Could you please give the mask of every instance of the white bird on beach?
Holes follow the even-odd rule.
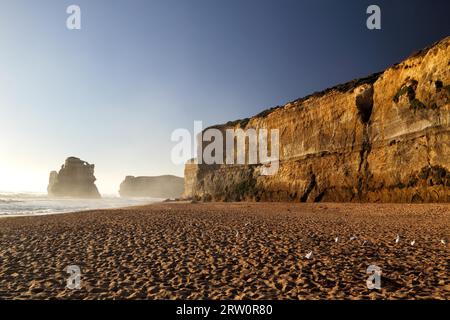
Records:
[[[310,259],[312,255],[312,251],[309,252],[309,253],[305,255],[305,258]]]
[[[411,246],[415,246],[414,245],[416,241],[414,239],[411,243]]]
[[[337,237],[334,239],[336,243],[338,242],[339,238],[340,237]]]
[[[442,239],[441,242],[441,244],[445,245],[446,244],[445,240]]]
[[[400,237],[397,233],[397,236],[395,240],[395,243],[398,243],[400,241]]]

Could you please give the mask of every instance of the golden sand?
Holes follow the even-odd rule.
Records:
[[[209,204],[165,203],[141,207],[33,217],[0,218],[0,299],[44,299],[53,298],[76,299],[372,299],[376,298],[405,299],[450,298],[449,273],[449,250],[450,204],[407,205],[403,204],[298,204],[272,203],[213,203]],[[66,289],[68,275],[64,269],[70,265],[78,265],[81,270],[81,290]],[[369,276],[366,272],[369,265],[375,265],[382,269],[380,290],[368,290],[366,281]]]

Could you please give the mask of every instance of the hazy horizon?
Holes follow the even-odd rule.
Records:
[[[20,0],[14,2],[0,1],[0,67],[0,191],[46,192],[50,170],[59,170],[67,157],[75,156],[95,165],[96,183],[101,194],[116,194],[125,176],[183,175],[184,166],[172,164],[170,157],[172,131],[178,128],[193,130],[193,122],[200,119],[206,126],[252,116],[269,107],[280,105],[314,92],[383,70],[413,53],[447,36],[450,25],[447,15],[448,1],[422,3],[418,1],[376,1],[382,10],[382,30],[371,31],[365,28],[367,1],[268,1],[161,1],[63,1],[49,0],[36,3]],[[82,30],[67,30],[66,25],[66,8],[72,4],[80,5],[82,14]],[[420,13],[421,24],[415,23]]]

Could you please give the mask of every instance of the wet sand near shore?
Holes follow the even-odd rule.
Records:
[[[139,207],[31,217],[0,218],[0,299],[450,299],[449,257],[450,204],[306,204],[272,203],[165,203]],[[70,265],[78,265],[81,270],[81,289],[66,289],[68,274],[64,269]],[[371,264],[381,268],[381,289],[368,290],[366,281],[370,275],[366,271]]]

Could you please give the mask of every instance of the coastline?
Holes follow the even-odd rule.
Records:
[[[30,217],[34,217],[55,216],[59,216],[69,214],[76,214],[88,212],[102,211],[106,211],[123,210],[137,208],[144,206],[148,206],[154,204],[159,203],[161,202],[153,202],[151,203],[138,205],[134,205],[114,208],[94,209],[90,209],[71,211],[52,212],[50,213],[32,213],[28,214],[6,215],[1,215],[0,213],[0,219],[5,218],[11,218]]]
[[[0,219],[0,254],[2,261],[0,268],[0,299],[274,299],[424,299],[429,298],[450,299],[449,277],[447,267],[450,220],[450,204],[407,205],[403,204],[343,204],[331,203],[309,204],[275,203],[191,203],[167,202],[141,206],[7,219]],[[380,290],[370,290],[366,287],[367,269],[371,264],[382,268],[382,286]],[[73,290],[66,288],[68,275],[64,269],[70,265],[78,265],[81,271],[81,289]],[[400,234],[400,241],[396,244],[395,237]]]
[[[87,199],[67,197],[61,197],[57,198],[49,197],[45,194],[38,197],[29,197],[27,193],[20,197],[6,197],[6,201],[0,202],[0,218],[11,217],[40,216],[90,211],[95,210],[100,210],[117,209],[146,205],[161,202],[165,199],[158,198],[142,197],[131,197],[105,196],[99,199]]]

